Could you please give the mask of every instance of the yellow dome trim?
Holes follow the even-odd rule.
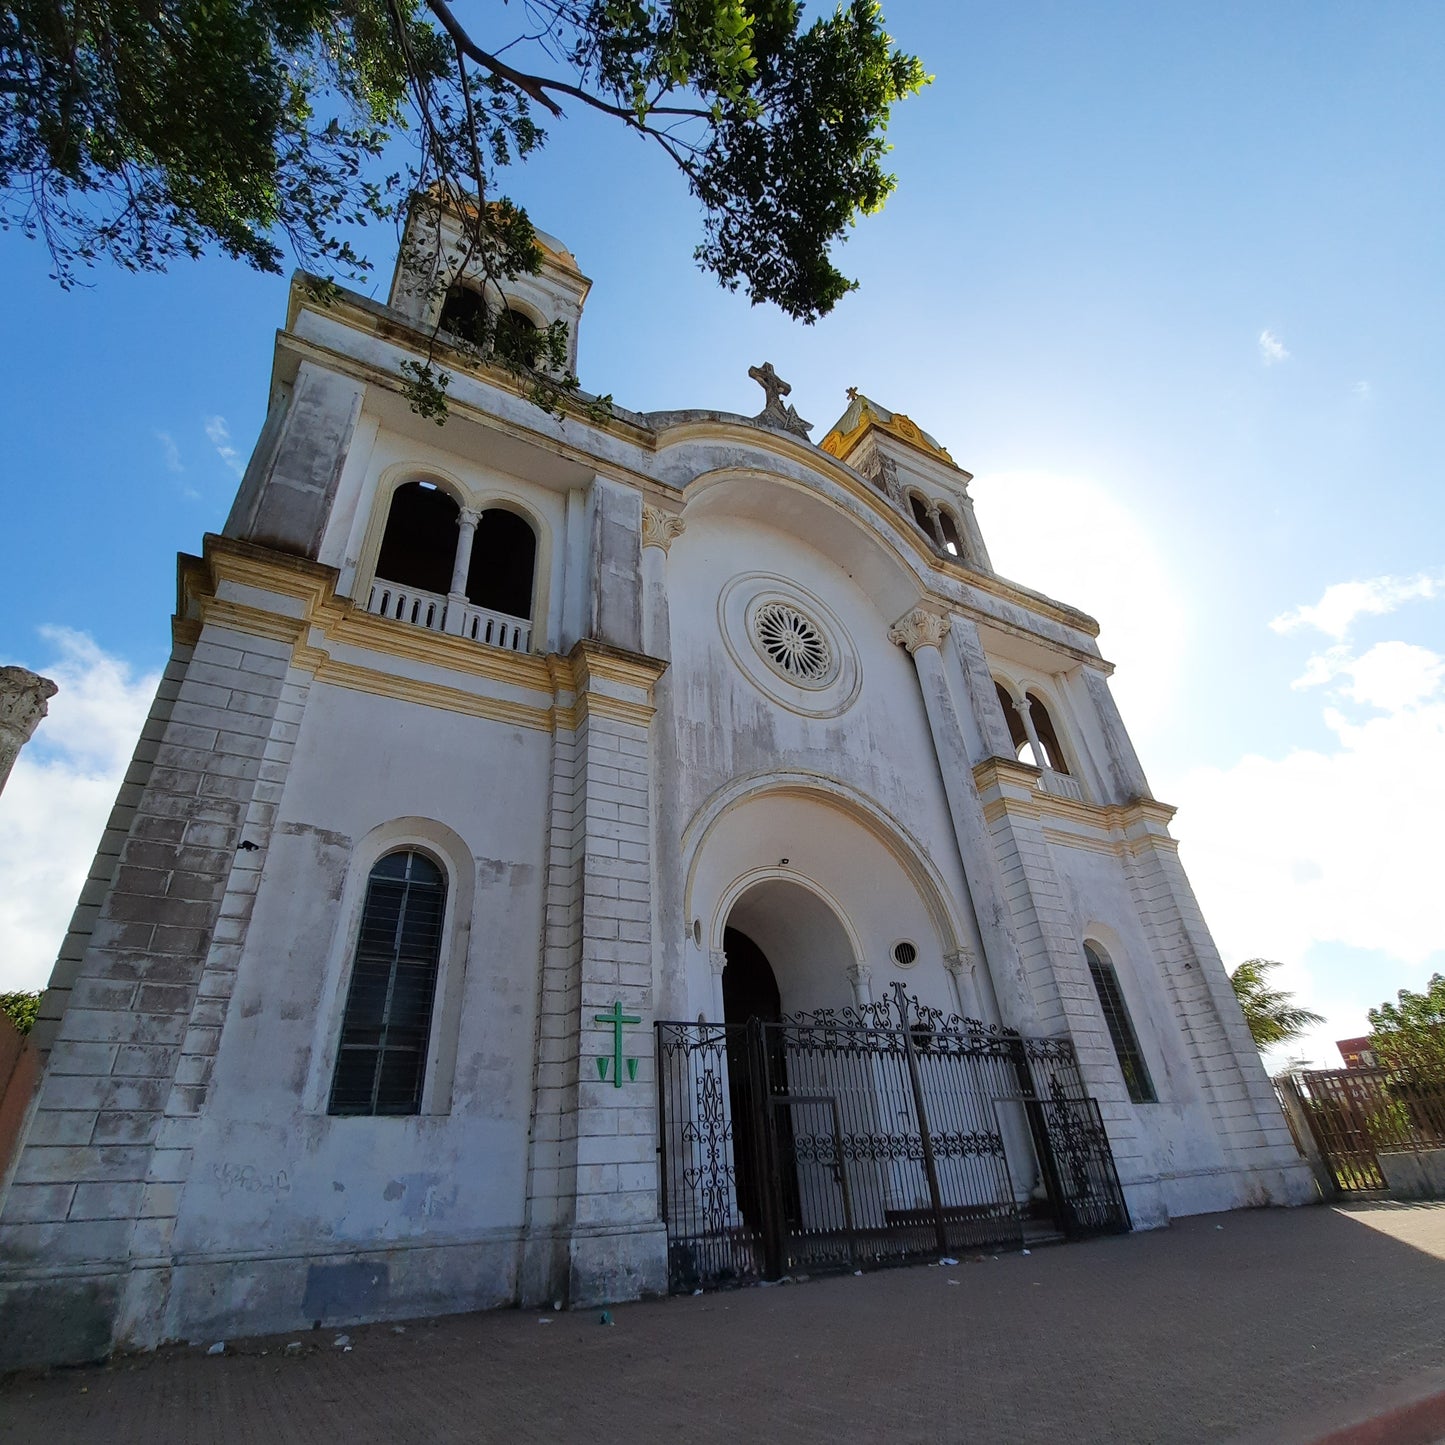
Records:
[[[850,407],[819,444],[822,450],[845,461],[871,428],[896,437],[913,447],[952,466],[956,466],[949,452],[905,414],[888,411],[850,388]]]

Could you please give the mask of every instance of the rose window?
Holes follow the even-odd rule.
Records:
[[[765,656],[783,674],[805,681],[815,682],[827,676],[830,665],[830,651],[826,640],[819,628],[799,610],[785,603],[771,601],[758,609],[754,623],[756,638]]]

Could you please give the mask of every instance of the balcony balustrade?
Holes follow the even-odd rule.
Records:
[[[1045,767],[1041,772],[1038,786],[1044,791],[1054,796],[1080,802],[1085,801],[1082,787],[1078,780],[1069,775]]]
[[[367,612],[441,633],[460,636],[483,644],[520,652],[530,652],[531,624],[529,620],[493,611],[468,602],[453,602],[445,596],[378,578],[373,582],[367,602]]]

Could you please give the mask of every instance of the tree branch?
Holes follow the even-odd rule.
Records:
[[[559,118],[564,114],[560,107],[546,92],[552,90],[568,95],[604,113],[620,119],[641,131],[650,130],[635,111],[614,105],[568,82],[527,74],[514,69],[476,45],[444,0],[426,0],[427,5],[456,45],[475,62],[516,87]],[[664,114],[709,119],[712,113],[705,109],[681,107],[650,107],[648,113]]]

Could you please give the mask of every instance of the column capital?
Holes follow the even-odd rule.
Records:
[[[0,666],[0,729],[15,733],[19,742],[27,742],[48,711],[48,700],[56,694],[58,687],[53,681],[16,665]]]
[[[642,508],[642,547],[657,546],[667,553],[673,540],[685,530],[686,524],[681,516],[663,511],[645,503]]]
[[[459,524],[465,526],[476,526],[480,519],[482,512],[481,508],[468,505],[459,506]]]
[[[856,1006],[860,1009],[866,1008],[872,1002],[871,985],[872,971],[866,963],[857,962],[847,968],[846,973],[852,987]]]
[[[939,648],[950,627],[949,616],[919,606],[906,614],[889,629],[888,637],[891,641],[903,646],[912,654],[916,654],[920,648],[932,647]]]
[[[977,967],[977,956],[971,947],[965,945],[944,954],[943,959],[946,970],[956,975],[973,975]]]
[[[712,973],[716,976],[721,977],[727,965],[727,955],[724,949],[714,949],[709,951],[709,961]]]
[[[4,787],[12,766],[25,743],[29,741],[39,723],[47,714],[49,700],[59,689],[53,681],[16,665],[0,666],[0,790]]]

